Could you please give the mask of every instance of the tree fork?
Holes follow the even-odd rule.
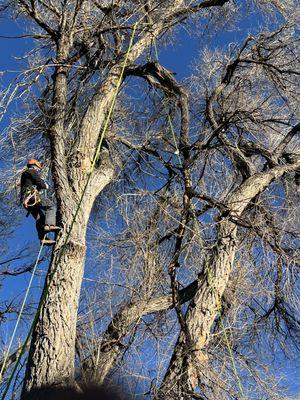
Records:
[[[217,305],[223,294],[227,284],[232,268],[236,250],[236,243],[237,225],[229,219],[230,215],[221,218],[218,231],[218,240],[209,262],[209,269],[200,277],[197,291],[188,309],[186,316],[186,322],[191,336],[193,340],[193,347],[190,351],[194,353],[192,358],[191,354],[186,354],[186,341],[185,332],[181,331],[167,371],[160,389],[159,399],[166,400],[170,400],[177,396],[183,399],[189,399],[190,392],[194,390],[198,383],[197,370],[206,359],[204,349],[209,340],[210,330],[217,314],[218,309]],[[266,189],[270,183],[279,178],[288,172],[297,170],[300,165],[299,158],[293,165],[277,166],[270,170],[264,173],[260,172],[255,174],[246,180],[240,187],[236,189],[228,199],[227,204],[231,216],[240,217],[253,198]],[[198,359],[199,364],[195,365],[192,360]],[[184,362],[185,358],[189,358],[189,362]]]

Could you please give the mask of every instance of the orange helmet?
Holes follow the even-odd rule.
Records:
[[[29,161],[28,159],[27,165],[30,166],[34,165],[38,167],[38,168],[42,168],[42,166],[40,162],[38,160],[34,159],[30,159]]]

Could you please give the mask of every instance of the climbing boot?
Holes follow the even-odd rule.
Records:
[[[45,238],[41,240],[41,244],[47,246],[51,246],[55,244],[55,240],[50,239],[46,238]]]
[[[62,228],[58,226],[52,225],[45,225],[44,227],[44,231],[47,232],[57,232],[61,230]]]

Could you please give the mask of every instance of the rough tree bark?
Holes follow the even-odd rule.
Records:
[[[73,381],[74,371],[76,327],[78,303],[84,267],[86,249],[85,238],[87,224],[92,205],[96,195],[95,191],[91,197],[87,195],[73,227],[68,241],[65,245],[65,233],[58,238],[52,257],[44,289],[43,297],[45,297],[39,317],[33,333],[26,373],[24,393],[35,387],[47,384],[60,384]],[[108,168],[102,174],[102,179],[97,181],[97,190],[101,191],[112,179],[114,171]],[[70,207],[66,210],[61,211],[61,215],[66,222],[65,227],[69,228],[75,209],[75,204],[74,208]]]
[[[186,319],[187,331],[181,331],[167,371],[160,389],[159,399],[172,399],[176,396],[182,399],[190,399],[195,388],[198,384],[198,370],[205,361],[205,345],[209,342],[211,328],[215,320],[221,299],[227,284],[233,265],[236,249],[237,224],[233,221],[240,218],[243,212],[256,196],[267,188],[271,182],[279,178],[289,171],[296,171],[300,165],[299,159],[292,165],[278,166],[266,172],[257,173],[248,179],[228,197],[226,204],[226,216],[221,216],[218,229],[218,239],[204,273],[199,279],[197,292],[188,308]]]
[[[42,306],[33,332],[24,382],[23,395],[33,388],[48,384],[61,385],[74,382],[74,373],[76,326],[80,288],[83,274],[86,248],[85,238],[88,221],[95,199],[113,179],[114,168],[107,154],[93,173],[66,245],[66,235],[71,226],[75,211],[89,173],[99,138],[100,131],[103,126],[116,89],[124,61],[125,47],[113,55],[114,59],[107,74],[90,100],[76,132],[72,148],[68,148],[66,129],[66,112],[68,100],[68,75],[73,67],[69,62],[80,46],[74,46],[75,24],[84,1],[76,2],[77,15],[68,18],[67,1],[63,15],[55,12],[59,28],[53,28],[38,13],[36,6],[52,11],[54,3],[22,0],[17,0],[26,16],[45,31],[56,47],[55,61],[56,67],[52,79],[53,100],[48,130],[51,148],[52,174],[58,206],[58,219],[64,229],[57,239],[44,288]],[[244,182],[228,197],[218,224],[218,239],[209,261],[209,270],[205,270],[196,283],[192,283],[185,293],[179,293],[177,299],[179,303],[193,298],[186,316],[186,330],[181,332],[160,392],[162,399],[189,398],[198,382],[197,368],[205,358],[204,349],[209,340],[209,335],[217,313],[217,305],[225,290],[235,257],[237,229],[236,219],[240,218],[251,201],[273,181],[287,172],[300,170],[299,160],[287,165],[274,165],[266,172],[254,173],[247,162],[236,151],[233,157],[245,166]],[[189,157],[188,127],[189,123],[188,99],[185,93],[168,72],[156,63],[149,62],[142,67],[133,65],[160,34],[182,21],[189,15],[206,8],[222,6],[230,0],[206,0],[193,5],[183,0],[176,0],[172,7],[159,16],[155,9],[153,23],[150,14],[138,16],[147,21],[139,31],[128,57],[128,75],[139,75],[161,84],[165,90],[170,89],[179,97],[179,107],[181,111],[181,129],[179,146],[186,165]],[[152,292],[148,292],[142,299],[136,300],[119,310],[104,333],[97,351],[100,356],[97,365],[88,363],[88,368],[92,368],[92,376],[88,375],[88,380],[103,381],[122,350],[122,340],[127,336],[131,326],[146,314],[175,306],[173,297],[169,296],[151,300]],[[215,133],[220,133],[220,124],[213,114],[213,101],[227,84],[235,66],[231,65],[222,82],[209,99],[206,115]],[[186,203],[191,203],[192,192],[191,180],[187,168],[183,170],[186,191]],[[124,43],[130,36],[132,28],[128,28],[128,18],[125,29],[122,25],[119,31],[128,30],[127,37],[123,36]],[[114,8],[103,7],[105,16]],[[224,144],[227,139],[220,134],[220,143]],[[183,218],[180,224],[181,228],[188,223]],[[147,7],[143,5],[142,10],[148,14]],[[101,39],[101,31],[95,40]],[[80,25],[77,33],[84,30]],[[116,31],[113,21],[112,32]],[[214,284],[212,289],[210,273]]]
[[[173,299],[171,294],[154,298],[150,298],[150,293],[148,298],[131,301],[123,306],[115,315],[100,339],[99,346],[96,347],[94,353],[83,362],[81,375],[79,381],[103,383],[105,379],[118,359],[123,348],[123,341],[143,317],[155,313],[165,311],[174,307]],[[180,304],[184,303],[191,300],[197,291],[198,281],[196,280],[180,291],[178,295]],[[97,357],[97,363],[94,361]]]
[[[87,223],[94,200],[101,191],[111,180],[113,176],[113,166],[102,169],[102,173],[95,174],[91,184],[96,189],[91,191],[90,196],[85,196],[81,208],[67,244],[61,256],[60,250],[76,209],[76,205],[83,189],[95,150],[98,139],[98,134],[103,123],[117,86],[124,58],[113,67],[108,76],[90,102],[81,124],[78,138],[73,148],[71,162],[67,166],[67,160],[65,156],[64,125],[65,105],[67,101],[67,79],[68,69],[65,65],[72,47],[73,33],[68,27],[68,21],[65,15],[61,20],[59,33],[49,29],[46,23],[39,20],[33,6],[27,5],[24,1],[20,0],[25,7],[26,13],[44,29],[54,37],[57,44],[57,61],[59,65],[54,75],[53,110],[51,117],[52,121],[50,129],[51,150],[52,156],[52,172],[58,203],[58,217],[65,231],[59,238],[55,247],[44,289],[45,297],[33,334],[24,383],[23,394],[27,392],[32,388],[47,384],[64,384],[73,380],[74,376],[74,365],[76,326],[76,318],[85,257],[85,236]],[[128,64],[132,64],[151,44],[154,36],[158,35],[178,18],[184,19],[189,13],[197,11],[184,6],[184,1],[177,0],[170,11],[155,23],[151,32],[147,32],[136,41],[128,57]],[[213,7],[223,5],[225,1],[206,1],[200,8]]]

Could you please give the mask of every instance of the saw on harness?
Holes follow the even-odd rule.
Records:
[[[34,207],[36,205],[41,202],[39,191],[34,187],[26,190],[23,201],[23,205],[26,209],[30,207]]]

